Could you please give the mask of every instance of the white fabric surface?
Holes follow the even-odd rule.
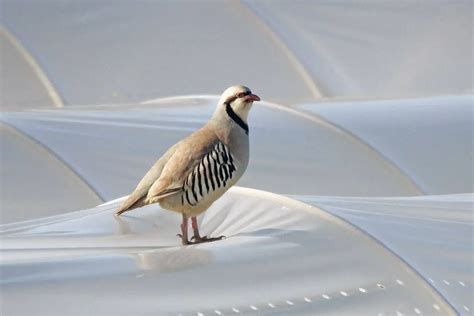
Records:
[[[472,67],[473,61],[473,1],[361,1],[357,0],[343,1],[284,1],[262,0],[264,1],[245,1],[269,26],[302,63],[325,96],[373,98],[404,97],[472,93],[473,89]]]
[[[473,156],[472,152],[472,97],[461,97],[352,102],[350,107],[346,102],[321,102],[297,106],[296,110],[265,102],[255,104],[250,117],[251,158],[249,168],[238,184],[281,194],[356,196],[404,196],[424,194],[466,193],[472,191]],[[9,214],[2,219],[4,223],[27,218],[19,216],[27,208],[35,208],[30,219],[93,206],[100,200],[107,201],[130,193],[151,165],[173,144],[204,124],[214,111],[217,98],[211,96],[156,99],[143,104],[116,106],[93,106],[51,110],[3,113],[0,119],[34,140],[46,149],[37,153],[47,160],[51,152],[61,160],[56,160],[59,169],[70,168],[70,173],[52,174],[47,178],[51,185],[36,186],[36,195],[45,197],[43,209],[38,208],[36,199],[25,199],[23,206],[14,200],[23,194],[22,180],[30,176],[28,169],[17,168],[13,176],[4,180],[10,184],[2,189],[3,211]],[[63,207],[54,196],[58,195],[55,184],[65,181],[75,181],[89,186],[90,196],[78,195],[70,207]],[[9,164],[2,164],[0,170],[10,170]],[[424,122],[423,117],[429,117],[429,122]]]
[[[47,149],[38,155],[48,156],[48,151],[53,152],[71,168],[71,173],[59,175],[52,174],[48,179],[52,184],[65,180],[56,177],[75,178],[66,181],[83,181],[103,202],[129,194],[151,165],[173,144],[204,124],[213,113],[217,100],[214,96],[195,98],[175,98],[159,100],[149,104],[113,107],[107,106],[82,107],[77,110],[65,109],[4,113],[0,119],[32,138]],[[355,140],[324,121],[280,106],[261,102],[253,107],[250,119],[251,156],[249,169],[238,184],[279,193],[290,194],[379,196],[392,195],[415,195],[421,192],[406,175],[376,152],[369,150],[362,142]],[[10,221],[14,220],[15,214],[24,210],[11,198],[24,194],[20,179],[29,176],[27,169],[17,168],[16,176],[4,180],[9,184],[1,193],[6,202],[3,206],[4,211],[10,214]],[[79,202],[70,203],[76,210],[97,205],[97,199],[81,197]],[[36,211],[34,217],[56,214],[55,199],[44,200],[51,207]],[[55,194],[55,185],[37,186],[37,194],[47,197]],[[33,209],[36,203],[34,199],[27,199]],[[0,168],[9,169],[9,165],[2,164]],[[69,207],[62,211],[72,211]]]
[[[56,155],[9,126],[0,123],[0,219],[0,223],[4,223],[31,219],[41,217],[50,214],[65,213],[79,208],[98,204],[103,201],[90,189],[89,185],[80,178],[62,161]]]
[[[300,75],[288,61],[284,51],[280,50],[247,8],[237,2],[207,1],[196,3],[190,1],[177,3],[168,1],[121,1],[112,5],[105,1],[85,2],[55,1],[8,1],[2,1],[2,23],[16,36],[44,68],[50,79],[67,105],[137,102],[152,98],[186,94],[207,93],[219,94],[230,85],[244,83],[251,87],[258,87],[262,96],[288,100],[311,98],[311,92],[300,79]]]
[[[460,314],[472,314],[474,283],[473,275],[474,267],[474,193],[463,195],[451,195],[392,198],[360,198],[336,197],[294,196],[299,200],[307,202],[344,219],[355,225],[368,233],[393,251],[417,271],[448,299]]]
[[[348,224],[314,207],[278,195],[242,188],[234,188],[212,206],[200,220],[202,233],[214,236],[223,234],[229,237],[221,241],[193,246],[183,247],[175,235],[179,227],[180,215],[152,206],[140,209],[118,218],[112,215],[119,202],[114,202],[91,209],[43,219],[1,226],[2,248],[1,273],[2,291],[2,315],[85,315],[128,315],[132,314],[177,315],[256,314],[291,315],[392,314],[415,314],[417,310],[425,314],[455,314],[449,304],[422,278],[403,261],[376,241]]]
[[[284,315],[452,315],[471,315],[474,307],[473,251],[473,36],[472,1],[335,1],[323,2],[293,1],[119,2],[6,0],[0,4],[1,110],[36,110],[4,113],[0,115],[0,212],[0,315],[222,315],[227,314]],[[111,216],[119,201],[96,205],[129,193],[153,162],[171,145],[203,124],[213,112],[218,93],[233,83],[245,83],[266,101],[256,105],[250,116],[251,164],[239,184],[295,197],[313,206],[277,195],[235,187],[200,218],[203,233],[230,237],[215,243],[182,247],[177,236],[180,217],[153,205],[118,218]],[[44,111],[39,108],[64,105],[72,107]]]
[[[29,54],[13,36],[0,26],[0,78],[1,82],[0,101],[0,110],[11,109],[51,107],[55,104],[46,87],[38,75],[38,68],[35,68],[35,63]]]
[[[189,1],[121,1],[111,5],[106,1],[63,1],[3,0],[0,22],[26,49],[43,69],[66,105],[136,102],[151,98],[200,93],[217,94],[231,84],[242,83],[259,90],[265,100],[292,102],[318,99],[322,97],[381,98],[473,93],[472,71],[473,39],[472,1],[346,1],[342,2],[320,1],[203,1],[196,3]],[[36,96],[16,104],[19,108],[43,105]],[[10,85],[15,89],[10,94],[26,97],[22,85]]]
[[[382,155],[392,162],[413,180],[424,194],[474,193],[474,95],[460,95],[431,98],[424,98],[362,101],[356,102],[326,102],[298,105],[297,109],[308,111],[323,118],[340,127],[369,145]]]

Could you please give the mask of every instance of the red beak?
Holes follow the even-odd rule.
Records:
[[[246,101],[260,101],[260,97],[254,94],[248,94],[250,95],[246,96]]]

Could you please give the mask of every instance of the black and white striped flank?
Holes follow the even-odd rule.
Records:
[[[183,185],[183,194],[181,198],[182,205],[187,204],[194,206],[204,197],[211,192],[215,191],[221,187],[225,187],[236,171],[236,167],[232,155],[227,147],[219,141],[203,158],[200,162],[188,176]]]

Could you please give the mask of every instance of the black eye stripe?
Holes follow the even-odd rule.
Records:
[[[244,97],[249,95],[252,94],[251,91],[244,91],[246,92],[241,92],[227,99],[224,103],[225,104],[229,104],[236,100],[236,99]]]
[[[237,98],[241,98],[249,95],[252,93],[249,91],[245,91],[247,92],[242,92],[237,94]]]

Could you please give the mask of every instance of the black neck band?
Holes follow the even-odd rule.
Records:
[[[227,103],[225,104],[226,108],[226,111],[230,118],[242,128],[248,136],[249,130],[248,125],[235,113],[229,103]]]

